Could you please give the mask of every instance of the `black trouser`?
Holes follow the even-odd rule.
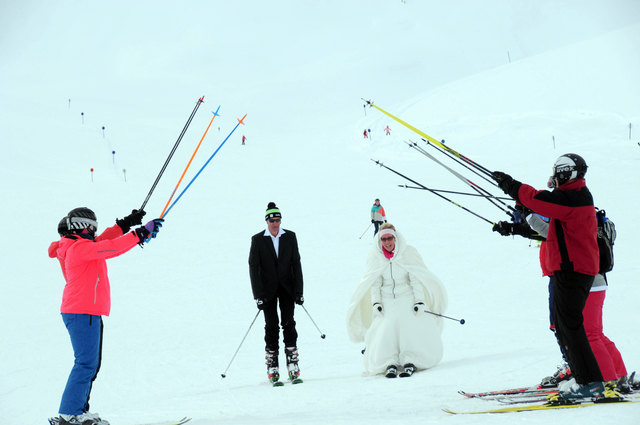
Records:
[[[374,221],[374,236],[378,233],[379,229],[379,228],[383,223],[383,221]]]
[[[279,348],[278,342],[279,338],[279,327],[282,326],[283,332],[283,341],[285,347],[295,347],[297,343],[297,332],[295,327],[294,312],[295,303],[294,299],[284,288],[280,287],[275,297],[265,302],[263,311],[265,320],[265,336],[266,350],[278,352]],[[280,318],[279,320],[277,309],[279,303],[280,311]]]
[[[577,383],[582,384],[604,380],[587,338],[583,323],[583,311],[594,277],[575,272],[563,271],[556,271],[552,277],[556,334],[567,358],[572,374],[575,378]]]
[[[549,312],[550,330],[553,332],[560,349],[562,356],[563,360],[568,364],[569,363],[562,344],[558,338],[554,321],[555,313],[555,305],[553,293],[553,276],[550,276],[548,285],[549,301]]]

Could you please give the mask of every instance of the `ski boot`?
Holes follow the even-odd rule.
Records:
[[[280,376],[279,373],[278,356],[278,352],[274,350],[267,349],[265,353],[265,357],[267,368],[268,378],[273,386],[280,386],[285,385],[279,381]]]
[[[630,384],[631,389],[635,391],[640,390],[640,377],[636,377],[636,373],[635,371],[629,376],[628,380],[629,386]]]
[[[552,376],[548,376],[542,379],[540,386],[542,388],[550,388],[557,387],[560,382],[568,380],[572,378],[571,371],[568,364],[564,363],[563,365],[558,366],[557,370]]]
[[[413,363],[408,363],[403,366],[403,371],[398,375],[401,377],[410,377],[416,371],[416,367]]]
[[[548,397],[548,403],[552,405],[564,405],[579,404],[586,401],[592,401],[596,403],[618,402],[623,400],[622,396],[615,390],[601,382],[596,381],[588,384],[582,385],[576,383],[565,389],[561,389],[558,393],[549,395]]]
[[[629,394],[633,392],[629,381],[629,377],[623,376],[618,379],[605,382],[605,386],[610,390],[616,391],[622,394]]]
[[[386,378],[396,378],[398,373],[398,367],[394,365],[389,365],[386,370],[385,375]]]
[[[61,425],[109,425],[109,422],[103,419],[101,419],[97,413],[92,413],[86,412],[80,415],[67,415],[61,414],[58,419],[58,424]]]
[[[288,371],[290,381],[294,384],[298,384],[303,382],[300,376],[300,369],[298,364],[299,358],[297,347],[285,347],[285,351]]]

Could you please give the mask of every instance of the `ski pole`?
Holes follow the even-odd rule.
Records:
[[[483,220],[490,224],[495,225],[495,223],[484,217],[480,215],[457,203],[432,189],[425,186],[397,171],[385,165],[381,162],[376,160],[370,159],[377,164],[400,176],[417,185],[423,189],[427,190],[445,200],[462,209]]]
[[[448,152],[441,149],[427,140],[423,138],[420,139],[436,150],[454,161],[476,175],[483,179],[487,182],[496,187],[498,187],[497,183],[491,178],[487,177],[460,160]]]
[[[484,196],[488,201],[501,210],[506,213],[510,216],[513,217],[512,213],[508,210],[497,204],[492,198],[495,198],[491,193],[477,184],[465,177],[463,175],[449,167],[430,154],[425,150],[414,142],[406,142],[410,147],[416,150],[429,158],[446,169],[465,183],[467,184],[478,193]],[[500,200],[496,201],[514,211],[514,208],[506,204]]]
[[[246,338],[248,334],[255,322],[260,312],[260,310],[258,310],[245,334],[240,343],[237,349],[231,359],[227,367],[223,373],[221,375],[222,378],[226,378],[226,374],[232,363],[238,353]]]
[[[309,317],[312,322],[315,326],[319,332],[322,339],[325,339],[326,337],[326,336],[320,329],[309,313],[304,305],[301,305],[301,306]]]
[[[166,168],[177,148],[188,128],[195,114],[201,103],[203,103],[204,96],[202,96],[197,102],[193,110],[184,127],[165,162],[151,188],[140,209],[143,210],[147,203],[150,197],[158,183]]]
[[[236,125],[218,147],[188,184],[182,191],[176,199],[169,207],[165,213],[165,217],[169,212],[181,198],[188,189],[206,167],[213,158],[229,138],[234,132],[240,124],[244,125],[243,119],[244,120],[248,114],[245,114],[242,119],[236,119],[239,121]]]
[[[424,310],[425,313],[427,313],[440,317],[445,318],[459,322],[462,325],[466,323],[465,320],[466,319],[457,319],[447,316],[432,312],[428,310]]]
[[[364,236],[364,235],[369,229],[373,223],[370,223],[362,234],[359,238],[359,239],[363,238],[361,237]]]
[[[213,116],[210,121],[210,122],[202,136],[196,148],[193,153],[176,185],[161,214],[159,218],[163,218],[164,215],[180,184],[191,164],[203,141],[207,133],[215,118],[215,117],[219,116],[218,111],[219,113],[220,105],[217,109],[214,113],[213,111]]]
[[[362,99],[371,107],[373,107],[416,133],[427,139],[442,149],[452,154],[490,177],[492,172],[486,168],[475,162],[451,148],[411,125],[374,104],[371,100]]]
[[[468,196],[483,197],[487,196],[496,199],[508,200],[512,200],[512,198],[493,196],[484,195],[476,193],[472,193],[453,191],[446,190],[440,189],[431,189],[436,192],[455,194],[463,195]],[[414,189],[425,190],[424,188],[415,186],[411,186],[404,184],[399,184],[398,187],[409,189]]]

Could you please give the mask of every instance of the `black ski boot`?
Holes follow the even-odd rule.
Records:
[[[280,375],[279,376],[278,352],[274,350],[267,349],[265,353],[265,358],[267,367],[268,377],[273,386],[280,386],[285,385],[279,381]]]
[[[554,375],[543,378],[540,385],[543,388],[552,388],[557,387],[560,382],[568,380],[573,377],[569,368],[568,364],[564,363],[563,365],[558,366],[558,368]]]
[[[394,365],[389,365],[386,370],[385,377],[388,378],[396,378],[398,373],[398,367]]]
[[[413,363],[408,363],[403,366],[403,371],[398,375],[401,377],[410,377],[416,371],[416,367]]]
[[[300,378],[299,357],[297,347],[285,347],[285,351],[288,371],[290,381],[294,384],[303,383],[302,379]]]

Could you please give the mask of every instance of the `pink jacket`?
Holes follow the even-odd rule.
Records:
[[[58,258],[66,283],[62,298],[61,313],[101,315],[109,316],[111,304],[109,281],[107,271],[106,259],[118,256],[133,248],[140,241],[133,231],[123,235],[121,229],[118,225],[114,225],[95,238],[95,241],[77,236],[69,237],[64,237],[49,246],[49,258]]]

